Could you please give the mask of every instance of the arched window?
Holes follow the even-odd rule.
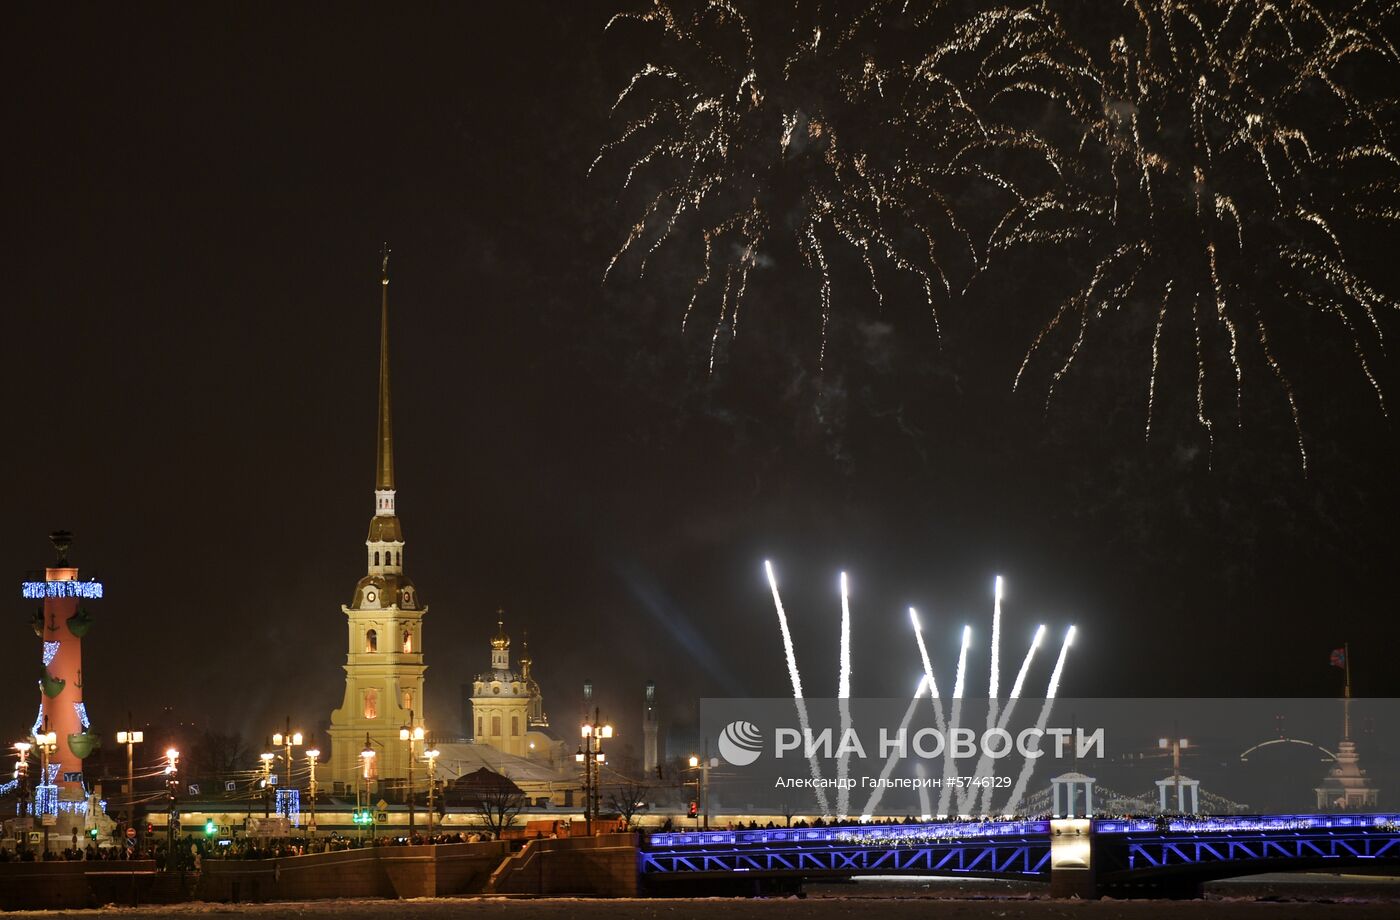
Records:
[[[365,635],[365,650],[368,654],[377,652],[377,631],[373,629],[368,629]]]
[[[380,565],[380,555],[378,551],[375,551],[373,559],[375,559],[373,563],[376,567]]]
[[[363,711],[365,719],[377,719],[378,703],[378,696],[377,689],[367,689],[364,693],[364,704]]]
[[[402,698],[402,709],[407,712],[411,712],[413,709],[413,691],[408,689],[404,689],[401,694]]]
[[[491,733],[493,737],[500,737],[501,733],[501,720],[499,715],[493,715],[492,720],[492,731]]]
[[[511,733],[512,737],[518,736],[520,734],[519,729],[519,718],[516,714],[511,717]]]
[[[478,737],[484,734],[484,720],[482,716],[478,716],[477,723],[477,729],[476,733]]]
[[[394,564],[397,566],[401,565],[401,551],[395,551],[395,560]]]
[[[403,633],[402,649],[404,654],[411,654],[413,651],[413,643],[411,631],[406,629]]]

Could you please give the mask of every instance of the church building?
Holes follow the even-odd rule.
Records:
[[[401,727],[423,726],[424,659],[422,621],[427,611],[412,581],[404,574],[404,539],[396,508],[388,331],[388,254],[386,249],[382,268],[379,379],[374,510],[365,544],[367,572],[356,584],[350,603],[341,607],[346,619],[347,654],[344,668],[346,680],[343,704],[332,713],[330,723],[331,756],[327,765],[330,783],[347,789],[364,780],[372,790],[377,780],[402,778],[408,775],[408,745],[398,739]],[[363,750],[373,750],[373,757],[362,757]]]
[[[518,757],[549,759],[557,758],[562,750],[560,742],[549,733],[540,687],[531,672],[533,662],[528,652],[528,642],[522,642],[519,671],[511,669],[510,654],[511,640],[504,630],[503,619],[499,619],[497,633],[491,640],[491,669],[476,676],[471,686],[469,728],[475,743],[488,745],[503,753]]]

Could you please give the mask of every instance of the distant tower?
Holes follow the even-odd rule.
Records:
[[[371,761],[371,779],[401,778],[407,776],[407,751],[398,734],[400,726],[424,724],[424,676],[422,620],[427,611],[411,580],[405,576],[402,555],[405,543],[396,513],[388,332],[388,247],[383,256],[379,374],[378,427],[376,450],[375,507],[366,542],[368,573],[358,581],[350,604],[341,608],[347,619],[348,637],[345,696],[340,708],[332,712],[329,733],[333,747],[329,767],[332,782],[354,785],[366,736],[377,754]]]
[[[33,629],[42,642],[42,672],[39,710],[30,734],[48,731],[55,733],[56,750],[49,755],[49,776],[39,777],[39,757],[31,755],[31,775],[39,789],[34,803],[36,814],[56,813],[58,799],[75,800],[85,797],[81,762],[100,745],[100,737],[92,732],[84,700],[81,640],[94,621],[80,602],[103,597],[103,586],[97,581],[80,581],[77,568],[69,564],[67,554],[73,535],[59,530],[49,536],[57,552],[56,564],[45,569],[45,581],[25,581],[22,586],[23,597],[42,601],[33,618]]]
[[[533,697],[525,676],[510,669],[510,638],[504,631],[502,618],[498,623],[498,631],[491,641],[491,669],[476,676],[472,692],[472,713],[476,742],[487,744],[507,754],[526,756],[528,752],[527,732],[530,727],[529,717]]]
[[[658,734],[658,719],[656,707],[656,682],[648,680],[645,687],[645,695],[643,725],[644,763],[644,772],[648,778],[653,778],[659,763],[657,742]]]
[[[1316,789],[1317,807],[1321,810],[1353,811],[1376,808],[1378,804],[1379,790],[1370,783],[1366,771],[1359,767],[1359,754],[1352,739],[1350,714],[1351,698],[1349,645],[1341,650],[1341,665],[1345,671],[1343,706],[1343,730],[1336,754],[1334,766]]]
[[[532,673],[533,661],[528,648],[528,633],[522,633],[522,642],[520,660],[520,676],[529,694],[529,702],[527,722],[530,729],[546,729],[549,725],[548,718],[543,706],[542,690]]]

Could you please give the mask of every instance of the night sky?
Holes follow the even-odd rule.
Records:
[[[426,600],[427,724],[449,735],[461,730],[461,686],[486,666],[498,606],[516,639],[527,628],[548,711],[569,738],[586,677],[625,739],[638,739],[643,682],[655,679],[680,754],[700,696],[782,695],[790,691],[761,560],[777,565],[809,696],[835,693],[841,569],[851,573],[857,695],[907,696],[920,673],[904,607],[918,605],[945,674],[964,621],[978,631],[972,688],[983,687],[993,574],[1006,576],[1005,657],[1018,660],[1036,623],[1079,627],[1062,695],[1330,696],[1341,688],[1327,652],[1350,641],[1358,695],[1400,696],[1396,472],[1400,442],[1345,347],[1322,341],[1296,374],[1312,466],[1304,476],[1281,395],[1266,383],[1247,395],[1248,423],[1207,449],[1194,419],[1188,365],[1167,371],[1172,391],[1151,443],[1141,433],[1147,366],[1142,351],[1096,357],[1045,409],[1043,389],[1009,386],[1029,338],[1046,318],[1055,264],[1033,265],[944,308],[941,340],[918,298],[877,306],[850,286],[836,304],[824,368],[817,369],[815,283],[782,253],[755,278],[748,325],[710,375],[707,330],[679,326],[690,279],[676,272],[601,274],[635,214],[616,205],[617,176],[584,174],[615,128],[607,109],[647,49],[602,29],[615,2],[237,7],[38,7],[11,12],[3,71],[4,294],[7,347],[6,525],[0,536],[13,591],[0,659],[0,724],[17,739],[34,718],[40,662],[18,581],[52,561],[48,531],[74,531],[73,561],[108,587],[85,647],[85,694],[98,731],[114,732],[125,713],[240,731],[255,744],[286,717],[319,732],[343,696],[344,604],[364,567],[363,539],[372,510],[380,243],[389,240],[398,508],[406,534],[406,568]],[[1393,265],[1394,240],[1377,239],[1366,257]],[[1393,267],[1372,279],[1394,297],[1400,289]],[[1394,357],[1376,365],[1383,384],[1396,384]]]

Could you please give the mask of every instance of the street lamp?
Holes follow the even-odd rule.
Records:
[[[170,747],[165,751],[166,761],[166,766],[164,771],[167,777],[168,812],[167,817],[167,852],[173,860],[175,853],[175,843],[177,816],[178,763],[180,752],[175,747]]]
[[[421,725],[413,726],[413,711],[409,710],[409,723],[401,727],[399,734],[400,740],[406,742],[408,747],[407,787],[406,791],[408,804],[408,835],[411,842],[414,831],[413,767],[414,757],[414,743],[423,741],[425,737],[425,730]]]
[[[427,816],[428,824],[427,834],[430,844],[433,833],[434,805],[436,782],[435,776],[436,762],[441,752],[435,748],[424,752],[424,756],[428,765],[429,781],[427,802],[428,810]]]
[[[293,768],[292,747],[303,745],[303,734],[299,731],[293,732],[290,728],[290,716],[286,720],[286,732],[277,732],[272,735],[272,746],[284,748],[284,762],[287,773],[285,781],[278,784],[280,788],[293,789],[294,785],[292,779]],[[288,808],[290,808],[290,798],[288,798]]]
[[[18,784],[20,800],[20,813],[21,825],[25,830],[23,838],[25,845],[20,848],[22,852],[27,849],[28,833],[28,825],[32,824],[32,815],[29,810],[27,804],[29,798],[28,781],[28,755],[32,745],[28,742],[21,741],[14,744],[17,755],[17,760],[14,777]]]
[[[42,803],[36,795],[35,805],[42,809],[41,821],[44,828],[44,851],[46,855],[49,847],[49,828],[50,824],[47,820],[51,806],[56,814],[57,804],[56,785],[49,782],[49,760],[51,755],[57,751],[57,735],[51,729],[46,715],[39,733],[34,734],[34,743],[41,755],[41,770],[39,787],[45,790]]]
[[[263,776],[261,784],[263,790],[264,808],[264,819],[270,818],[270,805],[271,765],[276,755],[271,752],[265,752],[259,755],[262,764]]]
[[[365,806],[368,796],[368,785],[373,769],[373,760],[376,755],[370,737],[367,732],[364,749],[359,753],[363,766],[361,771],[357,772],[357,812],[363,813],[367,810]],[[371,843],[374,839],[374,828],[372,820],[371,823]],[[363,796],[362,791],[361,776],[363,780]]]
[[[703,817],[697,815],[697,824],[703,819],[703,827],[708,828],[708,796],[709,772],[712,762],[708,756],[702,757],[692,754],[688,760],[690,770],[699,770],[700,774],[694,782],[696,787],[697,803]]]
[[[310,819],[308,830],[310,837],[314,842],[316,831],[316,800],[317,794],[316,765],[321,752],[315,748],[310,748],[305,751],[309,767],[309,781],[308,790],[310,802]]]
[[[596,706],[593,721],[583,723],[581,727],[582,742],[576,754],[576,762],[583,763],[585,776],[585,815],[587,835],[592,836],[592,821],[598,811],[599,777],[600,766],[605,762],[605,756],[601,749],[603,741],[613,737],[613,727],[609,724],[602,723],[599,711]]]
[[[134,804],[135,800],[134,785],[134,745],[144,741],[144,732],[129,729],[117,732],[117,742],[127,747],[127,776],[125,820],[127,828],[134,828]],[[127,719],[130,726],[130,712]]]

